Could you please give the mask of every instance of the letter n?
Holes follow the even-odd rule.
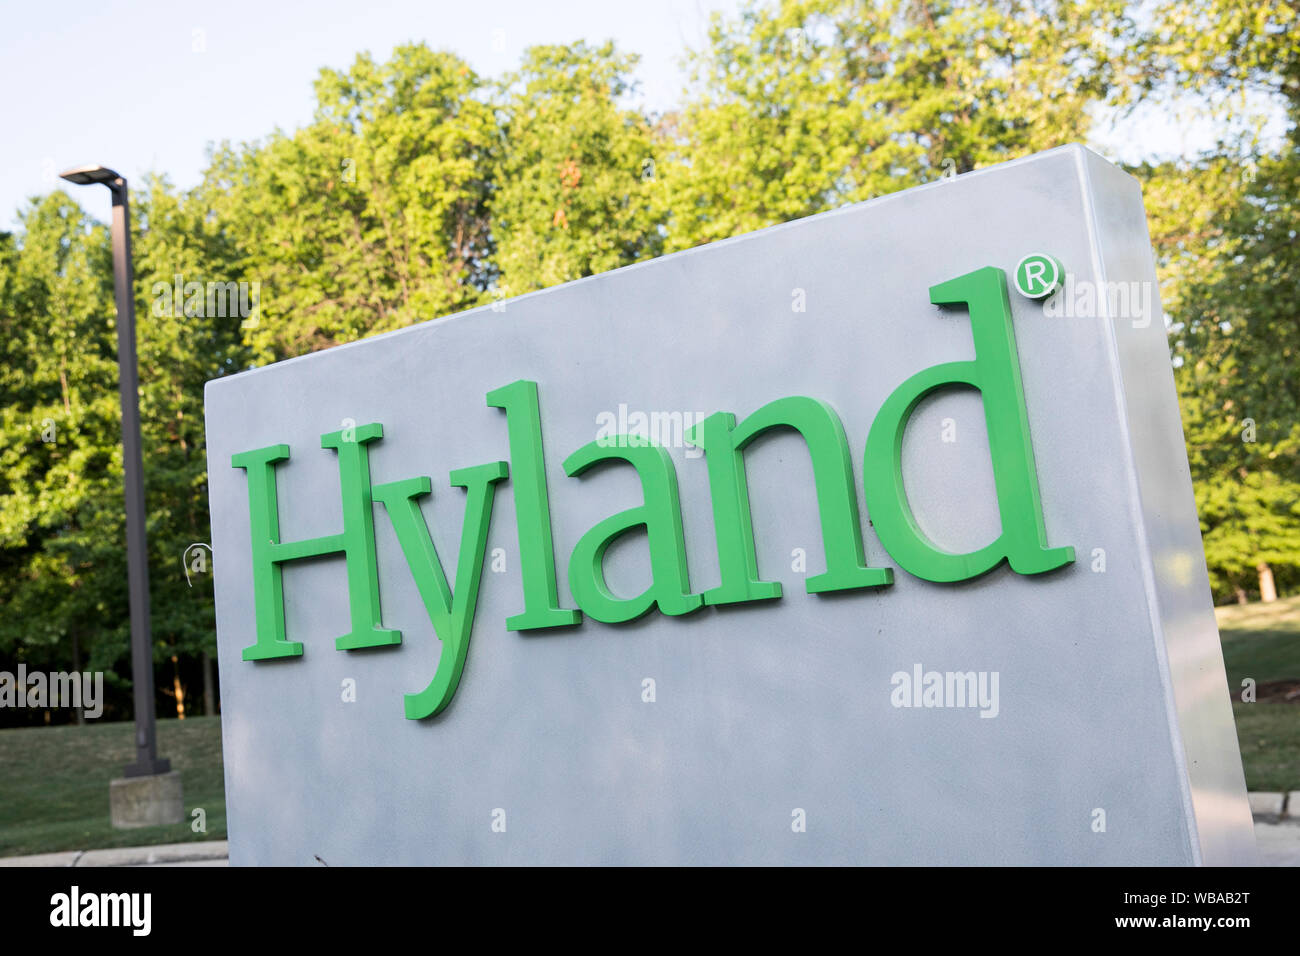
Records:
[[[689,438],[705,450],[721,576],[721,585],[704,593],[706,604],[717,605],[778,598],[781,594],[780,583],[759,580],[743,449],[772,428],[793,428],[805,441],[811,458],[827,570],[806,580],[806,590],[811,594],[892,584],[892,570],[866,567],[850,455],[843,426],[831,406],[808,397],[786,397],[766,404],[737,425],[733,413],[717,412],[692,429]]]

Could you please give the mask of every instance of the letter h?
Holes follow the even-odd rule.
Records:
[[[301,656],[304,645],[286,639],[285,629],[282,564],[291,561],[341,553],[345,555],[351,626],[350,632],[336,639],[336,649],[345,650],[401,644],[401,631],[381,628],[371,483],[367,444],[383,437],[383,425],[374,423],[321,435],[321,447],[337,450],[342,502],[343,532],[289,543],[280,541],[275,463],[290,459],[289,445],[281,444],[235,454],[231,466],[246,470],[249,500],[256,631],[256,642],[242,650],[243,661]]]

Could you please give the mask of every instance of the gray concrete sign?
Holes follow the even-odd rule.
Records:
[[[230,860],[236,864],[1233,864],[1254,862],[1254,842],[1138,183],[1083,148],[1071,146],[210,383],[206,408]]]

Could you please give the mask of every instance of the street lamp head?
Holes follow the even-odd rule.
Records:
[[[72,183],[82,185],[98,183],[109,185],[124,179],[118,173],[108,168],[97,165],[92,165],[69,169],[59,174],[61,178]]]

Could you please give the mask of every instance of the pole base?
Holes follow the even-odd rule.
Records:
[[[134,776],[115,779],[110,782],[110,811],[111,823],[114,828],[126,829],[180,823],[184,816],[181,776],[177,770],[149,776]]]
[[[127,778],[162,775],[171,771],[169,759],[155,757],[151,760],[140,756],[135,763],[127,765],[124,769],[123,776]]]

